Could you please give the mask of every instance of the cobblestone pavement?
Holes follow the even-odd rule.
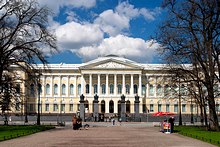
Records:
[[[111,123],[91,123],[90,125],[91,127],[87,130],[81,129],[83,130],[72,130],[71,125],[67,125],[66,127],[57,127],[56,129],[43,132],[36,133],[29,136],[22,137],[6,141],[0,142],[0,147],[73,147],[119,147],[167,147],[167,146],[171,147],[175,147],[179,146],[184,147],[213,147],[213,145],[197,140],[190,138],[182,136],[176,133],[170,134],[166,134],[159,132],[158,127],[153,127],[150,125],[146,125],[143,123],[127,123],[117,124],[113,127]]]

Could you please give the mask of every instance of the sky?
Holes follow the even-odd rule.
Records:
[[[140,63],[160,63],[161,61],[156,50],[160,48],[160,44],[155,40],[151,39],[155,34],[157,27],[162,21],[164,17],[164,10],[160,7],[162,0],[51,0],[37,0],[41,6],[46,6],[53,11],[53,15],[49,17],[48,28],[56,35],[59,53],[50,56],[46,59],[51,63],[63,63],[70,64],[86,62],[94,59],[100,56],[105,56],[111,54],[121,56]]]

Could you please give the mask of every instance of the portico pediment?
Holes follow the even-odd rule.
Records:
[[[126,60],[123,58],[121,58],[125,60],[116,59],[112,58],[109,58],[105,59],[105,58],[102,60],[95,60],[85,63],[82,67],[81,65],[80,69],[142,69],[142,66],[137,63],[130,60]]]

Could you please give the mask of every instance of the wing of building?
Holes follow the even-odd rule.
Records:
[[[120,114],[122,109],[120,105],[122,101],[122,94],[124,98],[125,109],[123,110],[127,114],[133,114],[137,111],[140,113],[151,113],[161,111],[178,113],[178,97],[175,93],[175,86],[179,86],[174,84],[174,90],[171,89],[172,81],[171,82],[172,75],[167,74],[163,64],[140,64],[125,58],[113,55],[109,55],[104,57],[98,57],[97,59],[81,64],[49,64],[47,69],[45,69],[40,78],[41,89],[39,97],[35,89],[37,84],[30,83],[30,85],[22,86],[26,94],[23,101],[24,103],[17,112],[21,112],[36,113],[38,101],[40,98],[40,110],[42,114],[75,113],[80,110],[80,97],[83,93],[84,97],[85,113],[94,113],[94,96],[98,95],[98,113],[109,114]],[[190,101],[186,99],[182,99],[182,114],[190,114],[191,111],[196,111],[195,105],[191,105]],[[182,90],[181,92],[182,96],[187,95],[186,85],[182,84],[181,86]],[[43,69],[43,65],[39,64],[37,68]]]

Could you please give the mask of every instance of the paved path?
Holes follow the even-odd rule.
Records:
[[[6,141],[0,142],[0,147],[73,147],[105,147],[165,147],[169,146],[169,147],[173,146],[192,147],[214,147],[214,146],[204,142],[190,138],[182,136],[176,133],[170,134],[166,134],[159,132],[157,127],[148,126],[144,126],[140,124],[125,124],[113,126],[109,125],[105,126],[100,126],[93,124],[91,124],[95,127],[91,127],[87,130],[72,130],[70,125],[63,128],[61,127],[56,128],[56,129],[38,133],[28,136],[18,138]]]

